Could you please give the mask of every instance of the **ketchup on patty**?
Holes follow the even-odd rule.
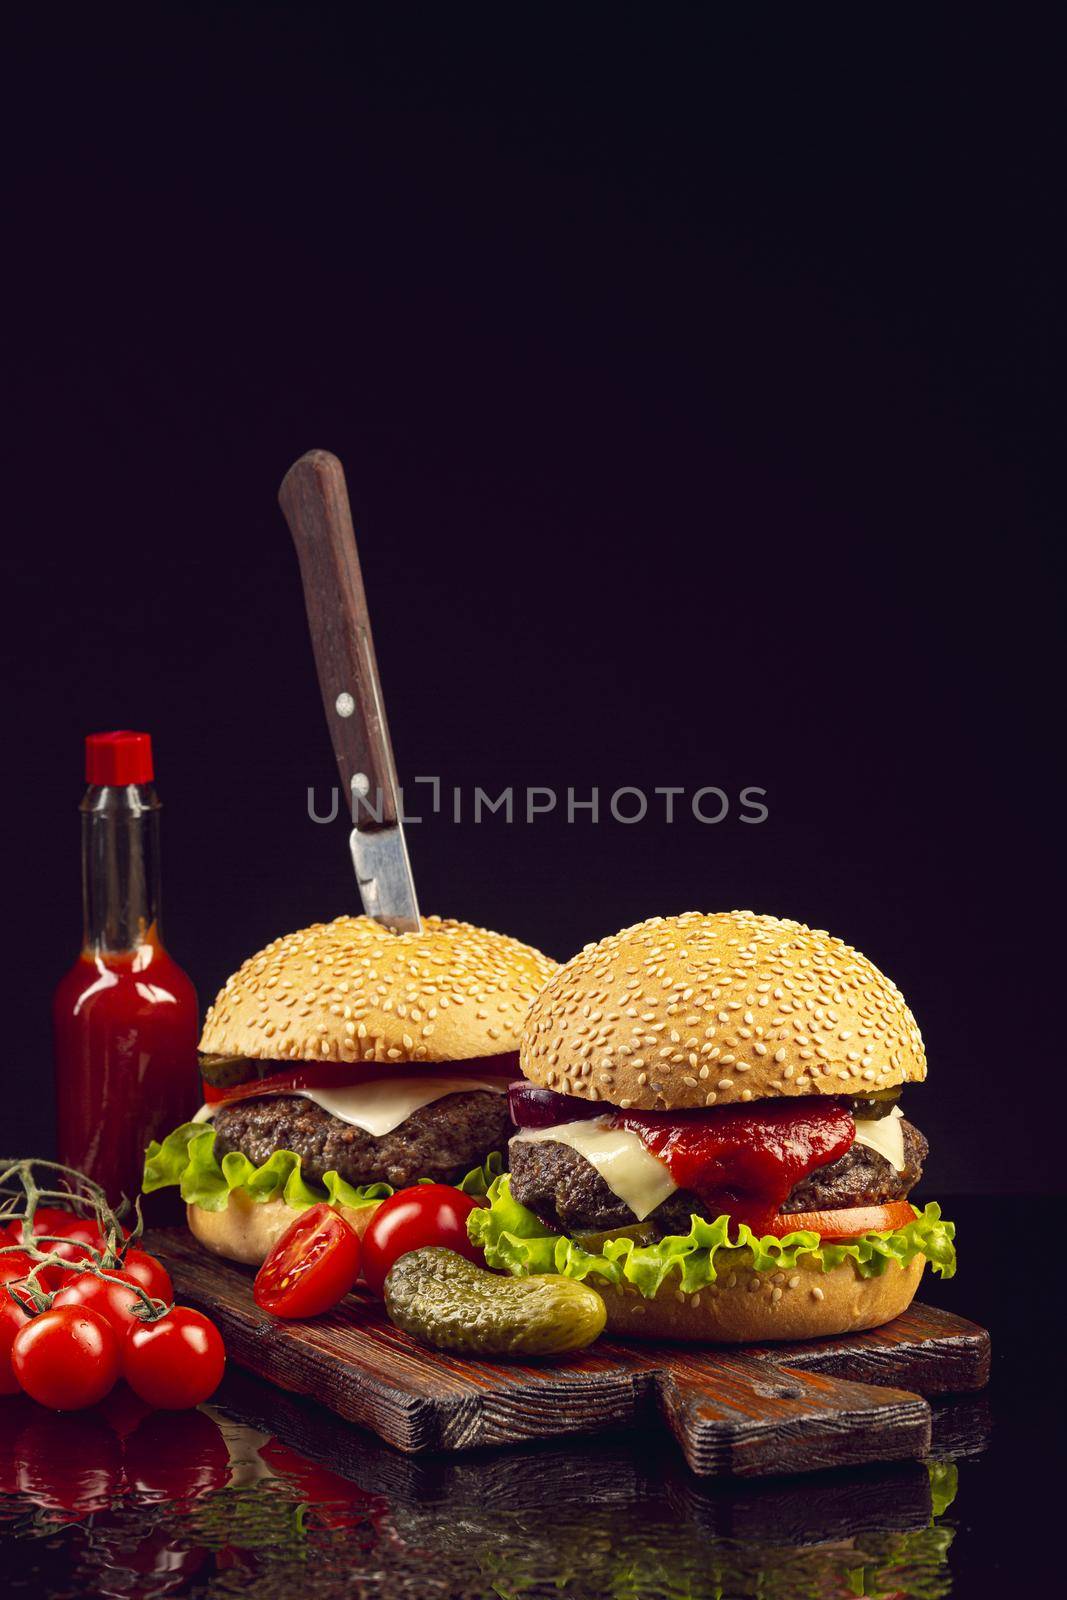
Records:
[[[757,1235],[766,1231],[794,1186],[812,1171],[840,1159],[855,1141],[855,1124],[851,1112],[838,1101],[804,1098],[791,1101],[767,1101],[755,1106],[731,1106],[708,1112],[648,1112],[612,1111],[611,1122],[635,1132],[650,1151],[663,1161],[677,1187],[697,1194],[711,1217],[726,1213],[736,1222],[746,1222]]]

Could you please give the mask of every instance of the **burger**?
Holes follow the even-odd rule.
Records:
[[[455,921],[426,916],[419,932],[392,933],[367,917],[344,917],[279,938],[246,961],[221,991],[207,1016],[200,1044],[204,1105],[195,1118],[146,1150],[143,1191],[178,1185],[192,1232],[209,1250],[247,1264],[259,1264],[302,1208],[326,1200],[362,1234],[379,1203],[395,1190],[426,1179],[485,1194],[511,1131],[506,1088],[519,1072],[517,1051],[522,1024],[533,996],[557,968],[554,962],[518,940]]]
[[[509,1174],[492,1182],[488,1205],[468,1222],[490,1265],[518,1274],[556,1272],[588,1281],[605,1295],[609,1329],[619,1334],[720,1343],[809,1338],[875,1327],[900,1314],[911,1302],[927,1262],[946,1277],[954,1271],[953,1228],[934,1203],[917,1210],[908,1197],[920,1178],[928,1144],[899,1104],[905,1085],[925,1079],[927,1063],[919,1030],[898,989],[869,960],[840,940],[796,922],[742,911],[652,919],[588,947],[555,972],[531,1006],[521,1042],[522,1079],[510,1091]]]

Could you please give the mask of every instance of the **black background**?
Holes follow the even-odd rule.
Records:
[[[401,773],[488,788],[686,785],[766,788],[769,820],[643,824],[426,820],[410,836],[423,907],[505,929],[565,958],[585,941],[652,914],[742,905],[804,919],[853,941],[901,983],[927,1037],[932,1080],[908,1102],[932,1143],[927,1193],[1060,1187],[1060,1152],[1022,1086],[1056,1076],[1056,750],[1051,559],[1062,467],[1062,125],[1054,43],[1019,16],[989,32],[967,15],[723,15],[717,7],[296,8],[148,7],[39,11],[17,24],[6,54],[8,464],[4,484],[5,681],[9,1147],[45,1149],[50,1139],[48,993],[77,948],[81,735],[111,725],[151,729],[164,802],[167,939],[206,999],[244,956],[280,932],[357,907],[343,824],[314,825],[305,798],[335,782],[293,556],[274,495],[286,467],[312,444],[336,450],[347,470]]]

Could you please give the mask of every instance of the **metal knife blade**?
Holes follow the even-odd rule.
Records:
[[[350,835],[350,845],[353,863],[365,914],[395,932],[418,931],[421,926],[411,870],[402,826],[397,825],[372,831],[353,828]]]

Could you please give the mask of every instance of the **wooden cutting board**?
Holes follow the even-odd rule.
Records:
[[[207,1310],[222,1330],[230,1359],[287,1390],[313,1398],[405,1452],[450,1451],[596,1433],[621,1426],[673,1432],[691,1469],[702,1476],[747,1477],[922,1457],[930,1448],[931,1414],[927,1396],[976,1390],[989,1380],[990,1344],[987,1331],[952,1314],[919,1304],[885,1327],[858,1335],[793,1344],[717,1348],[601,1340],[587,1352],[551,1363],[474,1361],[426,1349],[389,1323],[378,1301],[357,1292],[333,1312],[306,1322],[278,1322],[259,1310],[252,1299],[252,1272],[207,1254],[184,1229],[149,1233],[146,1246],[167,1262],[179,1300]]]

